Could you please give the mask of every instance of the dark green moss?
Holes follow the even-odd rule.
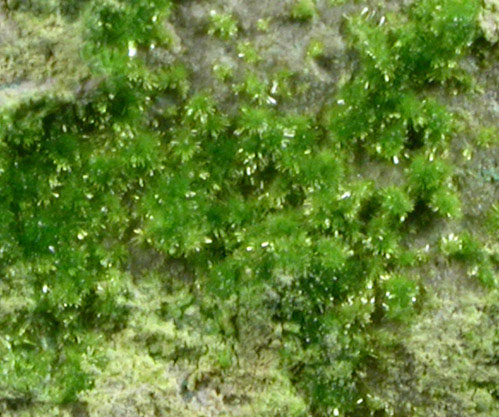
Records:
[[[475,237],[462,220],[461,200],[449,151],[456,128],[454,114],[436,97],[445,95],[447,87],[466,89],[466,75],[458,64],[477,35],[478,2],[455,0],[426,0],[412,4],[402,16],[388,15],[383,23],[370,14],[348,17],[348,39],[358,58],[358,71],[337,91],[321,115],[292,113],[279,103],[293,97],[292,75],[284,71],[266,78],[253,69],[261,60],[256,48],[245,39],[235,46],[248,70],[241,76],[220,71],[220,82],[235,80],[232,89],[237,106],[227,113],[211,90],[191,87],[189,70],[179,61],[167,66],[156,63],[151,51],[158,47],[166,54],[173,43],[164,22],[173,11],[173,1],[91,1],[82,13],[86,36],[80,51],[90,74],[80,91],[67,95],[46,94],[2,107],[0,135],[0,274],[0,324],[2,328],[0,389],[10,397],[56,404],[87,398],[91,416],[111,415],[125,403],[140,416],[165,410],[182,415],[204,415],[196,406],[209,391],[212,405],[229,413],[237,402],[241,415],[348,416],[422,415],[424,397],[434,401],[444,394],[436,385],[442,376],[436,368],[433,382],[417,367],[430,363],[414,333],[405,345],[392,338],[420,325],[430,335],[427,280],[423,273],[444,254],[447,262],[460,264],[492,294],[497,290],[497,257],[486,241]],[[415,374],[426,391],[400,411],[390,389],[380,394],[371,382],[380,377],[393,378],[389,366],[404,348],[413,355]],[[479,391],[481,410],[492,410],[493,386],[468,374],[463,385],[453,370],[451,385]],[[208,31],[221,41],[237,36],[240,27],[230,15],[211,14]],[[429,249],[428,227],[450,219],[464,231],[442,239],[441,253]],[[309,20],[316,16],[315,2],[298,2],[295,20]],[[490,147],[492,134],[487,130],[480,133],[478,142]],[[495,226],[497,210],[492,208],[489,223]],[[380,170],[377,176],[369,178],[368,166]]]

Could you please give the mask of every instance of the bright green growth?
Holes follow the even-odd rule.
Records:
[[[7,221],[0,231],[1,242],[2,284],[0,289],[3,301],[0,318],[3,331],[1,349],[2,367],[5,371],[0,378],[0,387],[7,398],[22,395],[35,401],[69,402],[75,400],[79,392],[90,387],[92,379],[84,365],[97,365],[101,359],[99,351],[103,334],[115,332],[126,319],[128,309],[121,304],[127,290],[122,284],[126,273],[123,262],[127,250],[120,242],[127,233],[128,224],[135,218],[125,206],[138,198],[139,192],[125,195],[143,181],[146,173],[157,168],[158,137],[143,129],[141,112],[153,89],[165,88],[178,77],[175,68],[170,74],[146,72],[142,62],[130,53],[130,44],[139,49],[153,41],[160,45],[164,37],[160,20],[168,11],[169,2],[154,5],[138,1],[130,3],[94,2],[87,11],[87,23],[95,29],[88,33],[85,55],[96,76],[104,75],[101,82],[85,105],[69,97],[43,96],[32,102],[21,103],[2,109],[1,149],[0,214]],[[140,27],[154,26],[131,34],[126,31],[135,26]],[[12,169],[20,170],[16,181],[12,182]],[[118,179],[117,174],[125,170],[127,177]],[[104,243],[112,235],[115,244]]]
[[[153,2],[142,0],[134,0],[126,2],[106,0],[102,2],[92,2],[86,11],[88,45],[85,46],[108,47],[127,49],[130,41],[134,42],[137,46],[147,48],[154,42],[157,46],[168,45],[169,37],[164,27],[158,24],[170,15],[172,5],[169,0],[161,0]],[[140,22],[141,26],[137,26]]]
[[[324,53],[324,45],[322,41],[318,40],[312,40],[309,45],[307,51],[307,55],[313,59],[315,59],[321,57]]]
[[[248,41],[243,41],[238,43],[237,47],[238,57],[242,59],[249,64],[254,64],[258,63],[261,59],[259,54],[255,47]]]
[[[407,277],[399,276],[390,276],[383,280],[383,291],[385,291],[385,302],[383,306],[387,312],[387,316],[392,319],[404,321],[411,317],[414,312],[414,306],[417,300],[418,294],[418,288],[417,283]]]
[[[209,91],[191,92],[187,69],[179,63],[167,67],[151,65],[147,57],[152,44],[168,49],[171,40],[163,22],[172,7],[169,1],[92,1],[86,11],[87,36],[83,51],[97,86],[83,99],[47,95],[3,109],[0,132],[0,265],[1,389],[7,397],[54,403],[75,401],[87,392],[90,412],[107,416],[131,398],[134,412],[155,413],[154,401],[178,415],[196,413],[194,403],[178,399],[175,392],[192,399],[207,386],[235,390],[242,415],[272,416],[393,415],[389,407],[367,390],[369,370],[377,366],[382,376],[390,374],[377,353],[386,341],[376,330],[412,324],[425,290],[416,272],[432,256],[410,246],[414,236],[421,236],[436,219],[459,218],[459,195],[447,155],[454,128],[454,116],[430,94],[429,85],[454,86],[463,78],[457,64],[475,35],[476,2],[423,0],[414,4],[403,19],[382,22],[363,17],[349,19],[350,41],[359,54],[359,70],[341,90],[323,116],[283,111],[276,101],[292,96],[292,75],[284,71],[265,78],[249,70],[234,88],[239,106],[230,114],[223,111]],[[442,243],[442,251],[487,285],[494,287],[497,256],[467,231]],[[212,34],[226,40],[237,33],[237,24],[217,17]],[[251,43],[239,43],[238,51],[250,65],[260,60]],[[380,168],[384,182],[362,177],[363,160]],[[306,21],[316,14],[313,1],[298,1],[303,10],[293,18]],[[221,81],[231,77],[229,70],[213,68]],[[178,387],[176,371],[188,374]],[[483,399],[494,390],[482,384]],[[123,387],[118,396],[109,394],[114,386]],[[497,224],[495,207],[490,221]],[[262,359],[256,373],[254,361]]]
[[[458,63],[467,47],[475,37],[477,8],[476,2],[453,0],[445,1],[439,4],[433,0],[427,0],[413,5],[409,14],[410,21],[381,25],[377,18],[353,18],[348,22],[353,42],[358,48],[362,62],[362,71],[354,81],[346,86],[340,94],[340,103],[347,101],[351,106],[340,106],[333,111],[338,116],[333,119],[333,127],[340,141],[354,141],[366,144],[370,153],[389,159],[396,157],[399,161],[404,150],[416,150],[427,144],[434,152],[445,148],[446,140],[452,132],[452,117],[441,104],[430,98],[421,100],[418,96],[425,83],[456,83],[463,78]]]
[[[470,232],[465,232],[460,235],[456,235],[452,233],[447,236],[442,238],[441,245],[441,249],[444,254],[450,258],[465,264],[467,267],[469,276],[477,279],[486,286],[491,287],[495,287],[498,283],[498,279],[496,275],[494,266],[497,262],[492,253],[475,237]]]
[[[269,94],[269,88],[268,83],[260,79],[258,75],[252,72],[248,72],[245,77],[242,83],[240,83],[234,86],[234,93],[240,94],[244,97],[248,98],[252,102],[260,104],[273,104],[275,100]],[[255,126],[257,126],[258,121],[255,121]]]
[[[217,13],[214,9],[210,13],[208,30],[208,34],[218,37],[223,40],[227,40],[232,39],[236,37],[238,33],[238,24],[236,19],[228,14]]]
[[[293,5],[291,11],[291,18],[295,20],[304,22],[309,20],[313,18],[317,13],[315,2],[314,0],[296,0]]]
[[[460,207],[459,198],[453,188],[451,180],[451,168],[448,164],[441,160],[434,160],[431,156],[428,158],[421,156],[417,156],[412,162],[408,172],[409,187],[414,196],[423,204],[442,216],[455,217],[459,217],[460,213]]]

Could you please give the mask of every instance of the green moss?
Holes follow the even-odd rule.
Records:
[[[292,19],[299,21],[306,21],[312,19],[317,13],[315,4],[314,0],[296,0],[293,5],[291,11],[291,15]]]
[[[247,41],[243,41],[238,43],[237,47],[238,57],[243,59],[246,63],[250,64],[254,64],[260,62],[261,58],[255,48],[251,43]]]
[[[231,15],[218,13],[213,10],[210,14],[210,21],[208,29],[208,34],[216,36],[223,40],[227,40],[232,39],[236,37],[238,33],[238,24],[236,20]]]
[[[295,74],[285,71],[261,74],[253,67],[262,60],[250,40],[237,43],[237,53],[253,69],[239,75],[224,67],[214,68],[220,83],[231,80],[236,106],[228,113],[209,89],[201,90],[181,62],[159,66],[152,58],[152,44],[167,55],[172,41],[163,21],[171,14],[172,2],[91,1],[82,16],[85,27],[81,55],[91,83],[72,95],[45,94],[2,107],[0,154],[0,272],[4,278],[0,286],[1,361],[0,387],[9,397],[50,404],[86,400],[91,417],[118,414],[199,416],[217,413],[259,416],[417,415],[449,409],[469,415],[494,412],[493,370],[487,365],[493,346],[492,324],[474,331],[474,324],[493,318],[495,301],[482,302],[431,297],[436,261],[443,261],[486,284],[478,290],[495,294],[497,257],[490,245],[461,224],[460,197],[453,175],[449,144],[456,130],[453,114],[437,98],[462,85],[463,73],[458,64],[476,35],[477,2],[425,0],[411,5],[403,16],[388,15],[383,25],[371,14],[348,18],[348,40],[358,55],[358,69],[318,115],[289,111],[287,105],[297,90]],[[231,15],[212,14],[208,32],[224,40],[238,36],[238,25]],[[439,342],[446,320],[433,322],[433,311],[446,318],[447,306],[462,307],[463,335],[453,321],[450,336]],[[439,246],[446,258],[431,249],[436,213],[445,228],[461,227],[464,231],[446,237]],[[293,19],[307,21],[316,15],[314,1],[295,2]],[[398,377],[408,378],[415,397],[403,398]],[[459,393],[456,402],[442,387]],[[321,55],[319,44],[309,54]]]
[[[383,289],[385,292],[385,301],[384,306],[387,312],[387,317],[391,319],[400,320],[408,320],[414,312],[414,306],[417,300],[418,294],[418,288],[417,283],[407,277],[397,276],[392,276],[383,282]]]
[[[307,55],[314,59],[321,57],[324,53],[324,43],[319,40],[312,40],[309,45],[308,49],[307,50]]]

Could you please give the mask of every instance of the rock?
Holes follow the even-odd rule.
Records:
[[[484,5],[482,13],[480,15],[479,20],[480,26],[484,34],[485,39],[491,43],[495,43],[499,41],[499,0],[484,0]]]

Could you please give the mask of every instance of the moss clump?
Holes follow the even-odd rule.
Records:
[[[296,0],[292,7],[291,12],[291,18],[295,20],[304,22],[309,20],[313,18],[317,13],[315,4],[314,0]]]
[[[321,57],[324,53],[324,44],[319,40],[312,40],[309,45],[307,52],[307,55],[314,59]]]
[[[478,291],[495,295],[497,255],[489,243],[474,236],[460,217],[460,195],[449,150],[456,131],[455,118],[440,100],[449,87],[466,89],[467,75],[458,64],[477,35],[478,2],[455,0],[426,0],[412,4],[401,18],[389,14],[382,25],[372,13],[348,18],[348,40],[358,56],[358,69],[318,114],[288,111],[285,100],[293,97],[293,75],[284,71],[263,76],[253,69],[261,60],[249,40],[236,44],[247,71],[239,74],[220,71],[220,80],[230,80],[237,106],[226,112],[211,90],[191,87],[189,70],[171,54],[171,65],[158,65],[158,53],[170,54],[173,40],[164,22],[172,14],[173,1],[117,1],[90,1],[83,14],[85,42],[80,50],[91,77],[76,95],[45,94],[1,108],[0,151],[0,272],[4,278],[0,286],[1,362],[0,387],[9,401],[60,404],[86,400],[90,415],[221,415],[294,416],[416,415],[432,410],[439,413],[453,402],[440,387],[453,386],[459,397],[450,408],[465,413],[494,412],[494,372],[489,372],[494,335],[482,330],[476,334],[469,330],[479,318],[493,319],[496,300],[484,297],[488,315],[462,301],[467,335],[452,331],[451,343],[435,342],[445,320],[433,326],[432,311],[446,312],[443,296],[430,303],[435,263],[468,268]],[[433,227],[461,228],[458,241],[443,241],[438,252]],[[400,402],[399,375],[421,390]],[[212,20],[213,35],[227,40],[234,25]],[[459,342],[463,345],[465,366],[459,368]],[[413,373],[396,359],[406,354]],[[476,367],[486,374],[482,379],[471,374]],[[379,173],[371,178],[365,171],[373,166]],[[429,339],[435,343],[427,355],[424,348]],[[475,397],[481,402],[474,411],[470,405]],[[408,335],[402,344],[397,335]]]
[[[236,37],[238,33],[238,26],[237,22],[231,15],[218,13],[213,10],[210,14],[210,20],[208,30],[208,34],[216,36],[223,40],[227,40],[232,39]]]

